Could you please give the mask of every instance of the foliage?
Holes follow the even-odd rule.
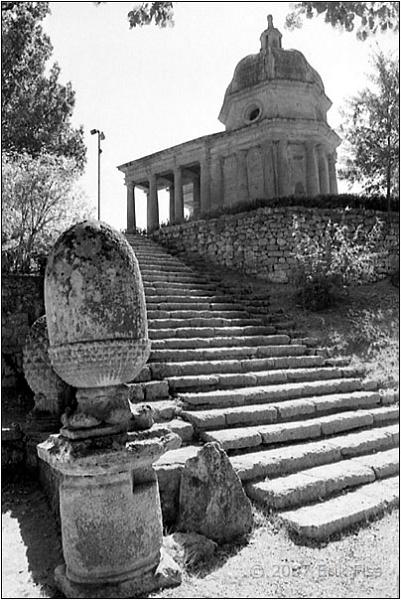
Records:
[[[399,192],[398,180],[399,176],[399,69],[398,60],[392,57],[387,57],[379,51],[373,58],[374,69],[370,78],[373,86],[363,90],[349,102],[348,107],[344,114],[345,123],[342,128],[341,132],[345,142],[344,148],[346,152],[345,165],[339,172],[339,176],[351,182],[361,182],[366,193],[385,193],[389,202],[391,194]]]
[[[52,54],[52,46],[49,38],[43,31],[41,22],[49,12],[49,2],[1,2],[2,18],[2,138],[3,150],[14,152],[26,152],[33,156],[43,152],[74,158],[80,169],[84,167],[86,150],[83,140],[83,128],[74,129],[70,121],[75,102],[75,95],[70,83],[63,85],[58,82],[60,68],[55,63],[46,75],[46,64]]]
[[[374,275],[375,265],[375,251],[383,224],[378,220],[365,238],[361,226],[352,232],[347,225],[329,221],[321,237],[312,237],[302,229],[295,215],[293,221],[294,254],[297,262],[296,276],[294,282],[298,290],[298,299],[304,308],[312,310],[322,310],[334,303],[340,293],[345,291],[346,286],[356,282],[360,283],[370,281]]]
[[[71,224],[90,216],[91,210],[86,199],[75,187],[78,171],[74,160],[47,154],[42,154],[34,158],[27,154],[14,154],[4,153],[2,159],[2,269],[13,272],[29,272],[38,267],[42,256],[46,253],[57,236]]]
[[[325,21],[335,27],[341,28],[349,32],[353,31],[356,26],[356,34],[359,40],[365,40],[369,35],[389,30],[398,31],[399,27],[399,2],[330,2],[296,2],[293,11],[287,15],[286,22],[286,26],[290,29],[301,27],[304,17],[311,18],[324,14]]]
[[[134,28],[138,26],[141,27],[145,25],[154,24],[160,27],[165,27],[168,25],[174,25],[173,14],[173,2],[143,2],[134,6],[128,14],[128,18],[130,29]],[[95,5],[107,4],[105,2],[100,2],[94,2]]]

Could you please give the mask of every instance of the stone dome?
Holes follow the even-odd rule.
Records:
[[[226,91],[219,119],[229,130],[253,124],[260,120],[278,118],[326,121],[326,114],[332,103],[326,96],[321,76],[311,66],[300,51],[283,49],[281,43],[282,34],[274,27],[271,15],[268,15],[268,28],[260,36],[261,47],[259,53],[246,56],[237,64],[231,81]]]
[[[239,62],[235,69],[233,78],[226,93],[234,93],[247,88],[252,87],[269,80],[289,80],[315,84],[324,92],[324,88],[322,80],[318,73],[311,67],[301,52],[294,50],[285,50],[281,48],[271,48],[269,53],[271,57],[267,57],[265,52],[262,50],[257,54],[248,55]]]

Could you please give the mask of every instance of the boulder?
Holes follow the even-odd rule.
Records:
[[[204,445],[196,456],[188,459],[182,472],[179,499],[179,505],[178,530],[184,532],[197,532],[219,543],[227,543],[250,532],[253,522],[251,504],[244,491],[239,477],[235,472],[225,451],[215,442],[211,442]]]

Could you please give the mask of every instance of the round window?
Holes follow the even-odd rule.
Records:
[[[256,104],[254,104],[250,106],[245,110],[245,122],[249,124],[257,121],[260,117],[262,113],[261,108],[261,107]]]

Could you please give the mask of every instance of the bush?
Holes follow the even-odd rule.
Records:
[[[370,281],[374,278],[377,242],[381,233],[382,225],[378,220],[367,236],[362,236],[362,227],[358,227],[354,232],[350,231],[347,225],[335,223],[329,221],[321,237],[312,237],[301,230],[298,220],[294,217],[293,224],[294,252],[297,263],[296,275],[293,280],[298,289],[297,298],[303,307],[312,310],[323,310],[336,302],[346,291],[347,286],[353,283],[361,283]]]
[[[341,208],[348,209],[360,209],[386,212],[388,205],[386,196],[380,195],[332,194],[314,196],[313,197],[303,196],[292,196],[269,199],[260,199],[239,203],[229,207],[227,206],[196,216],[192,215],[184,220],[186,221],[208,220],[225,215],[232,215],[246,212],[250,212],[259,208],[302,207],[310,208],[331,209]],[[391,211],[399,212],[399,198],[394,196],[391,200]],[[160,226],[161,228],[169,226],[169,223]]]

